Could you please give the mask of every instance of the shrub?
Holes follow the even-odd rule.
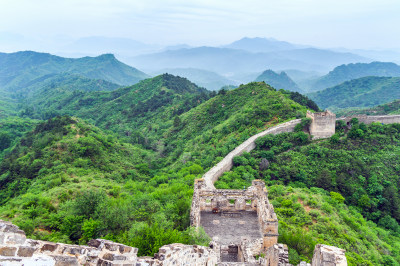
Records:
[[[341,204],[342,203],[344,202],[345,198],[339,193],[331,191],[330,194],[332,199],[337,202]]]

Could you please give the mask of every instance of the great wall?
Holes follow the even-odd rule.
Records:
[[[25,233],[16,226],[8,222],[0,220],[0,265],[34,265],[41,266],[54,265],[58,266],[71,265],[122,265],[126,266],[187,265],[205,266],[216,265],[224,266],[235,265],[289,266],[288,249],[286,245],[278,243],[278,220],[273,207],[269,202],[268,195],[264,182],[260,180],[254,180],[249,188],[242,190],[227,190],[215,189],[214,184],[223,173],[231,169],[233,157],[240,155],[244,152],[248,152],[255,148],[255,140],[266,135],[293,131],[295,127],[302,120],[296,119],[273,127],[251,137],[232,151],[222,160],[199,179],[195,180],[190,219],[191,225],[197,227],[202,226],[212,239],[208,247],[194,245],[172,244],[163,246],[153,257],[138,257],[136,248],[101,239],[92,239],[86,246],[72,245],[27,239]],[[314,139],[327,138],[335,134],[335,122],[340,119],[348,123],[353,117],[335,119],[335,114],[328,111],[319,113],[307,112],[307,117],[311,118],[310,133]],[[336,247],[318,244],[315,248],[311,264],[301,262],[299,266],[343,266],[347,264],[344,250]],[[400,115],[393,116],[355,116],[359,121],[368,124],[374,122],[385,123],[400,123]]]

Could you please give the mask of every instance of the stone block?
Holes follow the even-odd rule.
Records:
[[[35,247],[39,247],[40,246],[40,242],[35,240],[29,239],[27,239],[25,243],[24,242],[25,246]]]
[[[133,248],[128,246],[122,245],[120,245],[119,248],[119,252],[122,254],[126,253],[130,253],[133,249]]]
[[[93,239],[88,242],[88,246],[95,247],[95,248],[99,248],[102,242],[100,240],[96,239]]]
[[[119,246],[119,245],[110,241],[109,242],[105,242],[104,245],[105,248],[110,251],[117,251]]]
[[[90,250],[88,250],[87,255],[87,256],[91,258],[95,258],[99,256],[101,251],[100,250],[92,249]]]
[[[109,261],[122,261],[127,260],[126,256],[119,255],[117,254],[107,253],[105,254],[104,254],[102,258]]]
[[[45,243],[42,247],[40,251],[43,252],[48,251],[53,252],[57,249],[58,245],[59,244],[51,243]]]
[[[78,266],[79,264],[77,258],[69,256],[51,256],[55,261],[55,266]]]
[[[2,231],[6,233],[16,233],[23,234],[25,235],[24,231],[20,230],[19,227],[11,223],[2,221],[0,219],[0,231]]]
[[[67,246],[63,248],[62,252],[63,254],[72,255],[82,255],[86,253],[86,249],[84,247],[78,246]]]
[[[21,257],[32,257],[33,254],[36,250],[36,248],[28,246],[21,246],[18,250],[18,251],[17,255]]]
[[[17,248],[15,247],[2,246],[4,247],[0,247],[0,256],[15,256]]]
[[[25,233],[23,232],[24,231],[18,230],[22,232],[13,232],[5,236],[4,244],[11,245],[21,245],[25,243],[26,239]]]
[[[113,262],[100,259],[99,258],[97,265],[98,266],[114,266],[118,265],[118,266],[122,264],[117,263],[119,264],[113,263]]]

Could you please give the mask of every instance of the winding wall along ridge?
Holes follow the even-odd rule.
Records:
[[[293,132],[296,125],[300,123],[302,119],[295,119],[275,126],[270,128],[251,137],[237,147],[227,155],[217,164],[202,176],[206,185],[207,189],[215,189],[214,184],[223,173],[230,170],[233,165],[233,158],[242,154],[245,152],[249,152],[256,147],[255,142],[259,137],[262,137],[268,134],[277,134],[285,132]],[[338,120],[344,120],[347,122],[354,118],[358,118],[360,122],[364,123],[369,124],[373,122],[379,122],[385,124],[396,123],[400,123],[400,115],[386,115],[376,116],[358,115],[360,116],[342,117],[335,119]]]
[[[233,158],[242,154],[245,152],[249,152],[256,147],[255,141],[259,138],[269,134],[277,134],[285,132],[293,132],[296,125],[300,123],[302,119],[296,119],[278,125],[270,128],[251,137],[238,146],[221,160],[221,161],[204,174],[202,178],[203,178],[208,189],[215,189],[214,184],[223,173],[230,170],[233,165]]]

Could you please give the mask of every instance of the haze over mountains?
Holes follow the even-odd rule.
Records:
[[[82,54],[115,52],[122,61],[128,62],[131,66],[124,64],[111,54],[104,54],[94,57],[66,58],[44,53],[30,52],[0,53],[0,84],[4,93],[0,98],[7,105],[13,102],[4,90],[9,91],[23,89],[21,93],[30,93],[38,87],[51,85],[53,78],[66,93],[73,83],[78,91],[86,84],[93,90],[108,90],[124,85],[132,85],[148,77],[166,73],[185,77],[196,84],[209,90],[218,90],[225,86],[235,86],[253,81],[263,81],[278,89],[303,92],[312,92],[326,89],[351,80],[369,76],[380,77],[400,77],[400,66],[390,62],[378,62],[371,58],[364,57],[354,53],[315,48],[310,46],[294,44],[269,38],[243,38],[230,44],[217,47],[193,47],[183,44],[172,46],[151,45],[125,38],[86,37],[65,45],[70,53],[78,52]],[[323,95],[316,100],[321,103],[329,100]],[[385,100],[394,100],[389,95]],[[363,103],[359,106],[370,106]],[[342,86],[346,90],[348,84]],[[377,104],[385,103],[378,100]],[[329,107],[323,103],[322,107]]]

